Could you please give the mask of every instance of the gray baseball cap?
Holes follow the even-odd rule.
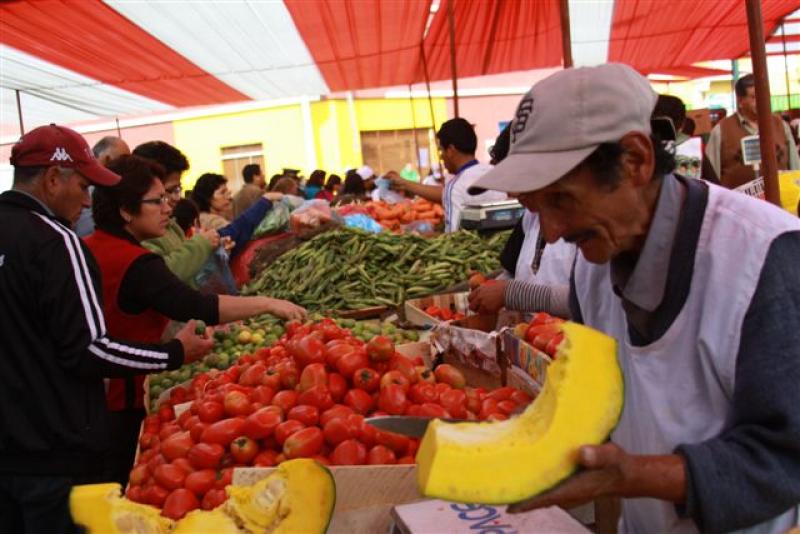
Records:
[[[494,190],[517,193],[533,191],[543,188],[560,179],[587,157],[602,143],[619,141],[626,134],[634,131],[651,134],[650,118],[658,97],[646,78],[625,64],[606,64],[601,66],[564,69],[537,83],[521,100],[511,125],[511,142],[508,156],[493,169],[474,183],[469,192],[474,195],[483,190]]]

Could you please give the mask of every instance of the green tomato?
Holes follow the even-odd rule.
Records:
[[[206,330],[206,324],[205,322],[201,320],[197,320],[196,323],[195,329],[195,333],[198,335],[204,335]]]

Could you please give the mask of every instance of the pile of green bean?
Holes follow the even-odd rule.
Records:
[[[373,234],[354,229],[343,229],[325,233],[284,254],[242,290],[242,294],[249,295],[259,294],[289,300],[312,310],[353,310],[383,305],[399,306],[407,299],[435,293],[465,280],[471,271],[490,272],[499,267],[499,254],[510,232],[502,232],[485,239],[472,232],[463,231],[427,238],[414,235]]]

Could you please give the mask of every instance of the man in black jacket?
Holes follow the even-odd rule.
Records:
[[[83,137],[64,127],[49,124],[27,133],[12,149],[11,164],[15,166],[13,189],[0,195],[0,409],[0,531],[17,533],[74,532],[67,500],[72,484],[98,481],[107,444],[107,417],[103,377],[122,377],[177,368],[185,361],[195,360],[210,349],[212,340],[195,335],[193,322],[176,335],[176,339],[162,346],[132,344],[106,336],[98,269],[93,257],[70,228],[89,201],[89,184],[114,185],[120,178],[97,163]]]

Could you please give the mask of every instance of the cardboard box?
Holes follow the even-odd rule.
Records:
[[[502,339],[503,351],[510,366],[519,368],[526,372],[540,388],[544,385],[547,366],[553,361],[548,355],[532,346],[525,341],[515,336],[511,330],[506,330],[501,335]]]
[[[478,370],[500,378],[502,372],[502,363],[497,356],[503,353],[498,348],[498,333],[494,330],[497,320],[496,316],[473,315],[462,320],[442,323],[435,327],[431,335],[431,341],[437,352],[443,354],[449,363],[456,362],[465,368]]]
[[[434,295],[417,299],[413,299],[407,300],[404,304],[404,320],[419,326],[426,328],[432,328],[444,322],[428,314],[424,310],[430,306],[435,306],[468,315],[470,314],[468,306],[468,292],[462,292],[460,293],[451,293]]]
[[[505,506],[453,503],[440,500],[427,500],[419,502],[396,506],[392,513],[397,528],[403,534],[459,534],[467,532],[490,532],[494,534],[508,533],[545,534],[557,533],[562,534],[585,534],[591,532],[559,507],[552,507],[521,514],[507,514]]]

